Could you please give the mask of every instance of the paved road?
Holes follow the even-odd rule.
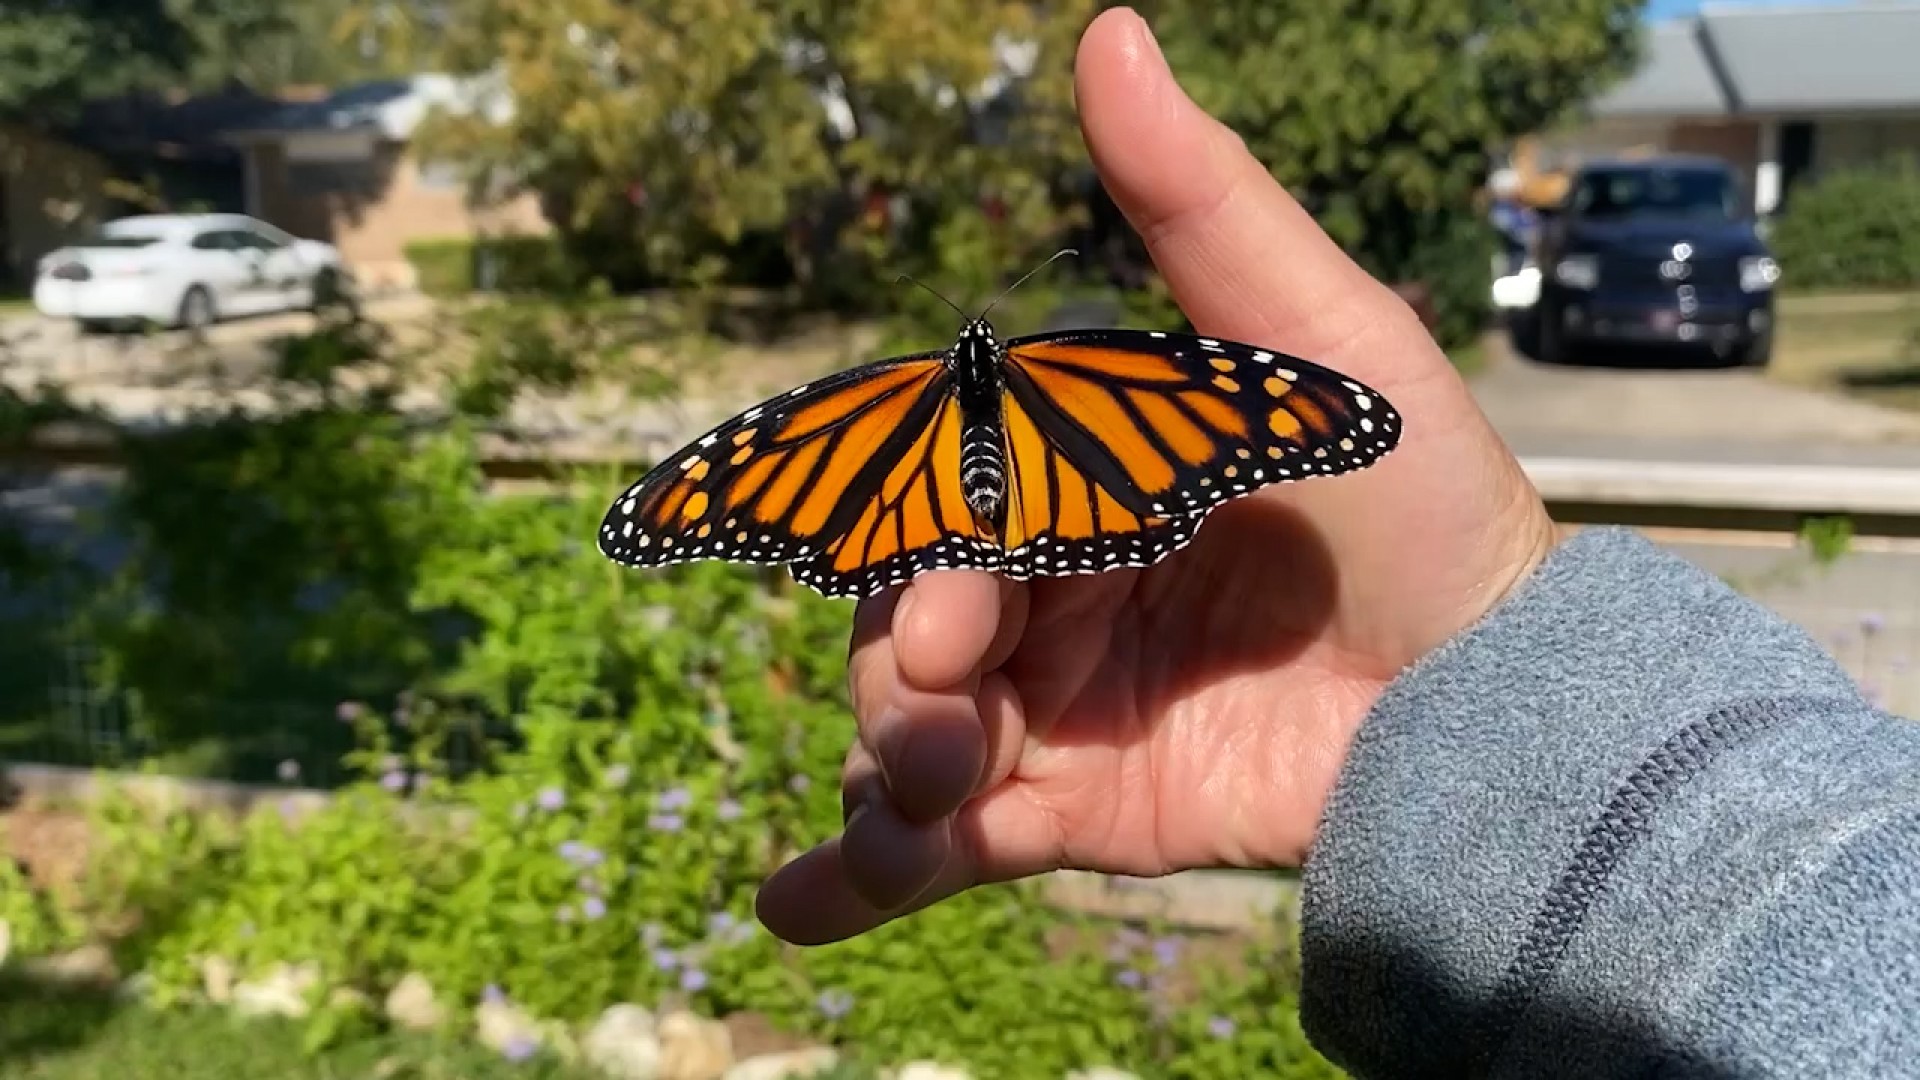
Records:
[[[1472,380],[1475,395],[1505,439],[1522,455],[1726,462],[1909,465],[1920,469],[1920,415],[1775,383],[1747,370],[1672,370],[1566,366],[1550,368],[1514,354],[1500,336],[1489,337],[1486,368]]]

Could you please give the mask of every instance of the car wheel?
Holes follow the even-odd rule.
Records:
[[[202,332],[216,321],[217,316],[210,293],[202,286],[194,285],[187,290],[182,299],[176,318],[176,327],[196,333]]]

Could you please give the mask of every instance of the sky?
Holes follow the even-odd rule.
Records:
[[[1647,0],[1646,17],[1650,19],[1662,19],[1693,14],[1701,7],[1701,0]],[[1844,0],[1714,0],[1717,6],[1743,7],[1777,6],[1783,3],[1806,4],[1844,2]]]

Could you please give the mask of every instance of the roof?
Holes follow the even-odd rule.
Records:
[[[284,102],[276,109],[228,130],[227,137],[240,141],[324,132],[365,134],[389,140],[407,140],[433,108],[443,106],[455,112],[478,108],[497,118],[509,108],[503,95],[493,93],[491,85],[478,79],[463,79],[444,74],[428,73],[405,78],[370,81],[344,87],[316,99]]]
[[[150,93],[133,94],[85,102],[76,121],[65,129],[66,136],[74,142],[105,154],[156,154],[162,157],[186,159],[227,159],[233,152],[219,137],[223,131],[255,121],[280,107],[282,102],[236,85],[204,94],[183,98]]]
[[[1712,5],[1704,7],[1700,19],[1731,86],[1736,107],[1746,111],[1773,112],[1899,108],[1920,110],[1920,2],[1858,2],[1838,5],[1781,7],[1765,9]]]
[[[1594,112],[1609,116],[1660,115],[1717,115],[1730,111],[1729,99],[1703,48],[1703,37],[1693,19],[1650,25],[1642,43],[1642,62],[1635,73],[1595,100]]]
[[[1600,116],[1712,116],[1733,113],[1800,114],[1837,111],[1920,110],[1920,4],[1920,0],[1854,0],[1850,2],[1755,6],[1709,3],[1696,16],[1648,26],[1642,64],[1634,74],[1594,100],[1593,111]]]

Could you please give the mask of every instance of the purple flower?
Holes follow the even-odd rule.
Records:
[[[812,784],[810,778],[803,774],[796,774],[788,781],[788,789],[796,795],[803,795],[810,791]]]
[[[1131,989],[1139,989],[1144,985],[1145,979],[1140,971],[1133,969],[1126,969],[1121,971],[1115,976],[1115,980],[1119,985]]]
[[[829,989],[821,993],[816,1000],[817,1009],[829,1020],[838,1020],[844,1018],[851,1010],[855,1002],[853,995],[846,991],[838,989]]]
[[[1220,1039],[1232,1038],[1236,1030],[1236,1025],[1234,1021],[1228,1018],[1220,1016],[1213,1016],[1208,1023],[1208,1031],[1214,1037]]]
[[[523,1062],[532,1058],[537,1051],[538,1045],[533,1039],[523,1034],[515,1034],[508,1039],[500,1051],[507,1060],[515,1062]]]
[[[667,832],[677,832],[684,826],[684,820],[679,814],[654,814],[648,818],[648,827],[654,831]]]
[[[336,706],[336,718],[343,723],[350,723],[358,719],[364,712],[364,706],[354,701],[343,701]]]
[[[723,911],[717,911],[710,916],[708,922],[709,933],[714,936],[724,935],[733,930],[739,925],[738,919],[729,912]]]
[[[287,783],[292,783],[298,780],[301,774],[300,764],[294,759],[286,759],[279,763],[277,770],[277,774],[280,780]]]
[[[682,971],[679,981],[680,988],[684,991],[690,993],[698,992],[708,984],[708,977],[705,972],[696,967],[689,967]]]
[[[1156,961],[1161,967],[1170,966],[1177,962],[1183,943],[1179,938],[1165,937],[1154,941],[1153,950]]]
[[[569,840],[559,845],[558,852],[562,858],[569,862],[578,862],[580,854],[585,848],[579,841]]]
[[[631,774],[630,768],[623,764],[616,764],[606,769],[603,777],[608,786],[621,787],[627,784]]]
[[[1862,632],[1870,636],[1884,630],[1886,623],[1885,617],[1877,612],[1866,612],[1860,618],[1860,625]]]
[[[685,786],[678,786],[661,793],[657,800],[657,809],[664,811],[674,811],[681,810],[690,805],[692,798],[690,791]]]
[[[603,917],[607,911],[607,906],[604,900],[597,896],[589,896],[581,902],[581,911],[588,920],[597,920]]]
[[[493,1004],[503,1004],[506,1000],[506,993],[496,984],[488,983],[481,992],[482,1001]]]
[[[662,972],[672,971],[680,965],[681,959],[675,951],[671,949],[656,947],[653,951],[652,957],[655,967]]]
[[[563,791],[556,787],[548,787],[542,789],[536,796],[537,805],[541,808],[548,811],[557,811],[565,804],[565,796]]]
[[[381,786],[389,792],[398,793],[404,790],[409,782],[406,772],[395,769],[384,773],[380,781]]]
[[[739,802],[730,798],[722,800],[715,810],[720,821],[731,822],[742,816],[743,810]]]

